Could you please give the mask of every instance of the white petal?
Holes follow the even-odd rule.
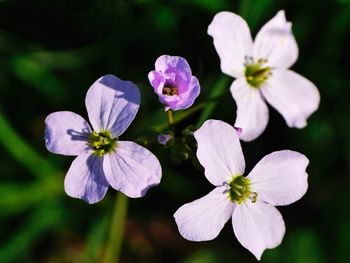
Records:
[[[269,203],[273,205],[287,205],[300,199],[305,193],[308,187],[306,168],[309,162],[309,160],[303,155],[294,151],[285,150],[274,152],[264,157],[253,169],[248,176],[251,181],[251,190],[258,193],[258,200]]]
[[[266,85],[260,88],[264,97],[285,119],[289,127],[304,128],[307,124],[307,118],[318,109],[320,99],[320,95],[318,90],[314,84],[300,75],[290,70],[277,69],[272,71],[272,76],[267,81]]]
[[[237,115],[234,127],[240,127],[242,130],[240,137],[243,141],[251,141],[255,139],[264,131],[266,127],[268,122],[269,116],[268,108],[260,93],[258,88],[254,88],[248,85],[245,78],[239,78],[233,82],[230,89],[233,97],[237,105]]]
[[[117,147],[114,153],[108,154],[105,155],[103,165],[106,177],[109,183],[113,188],[122,192],[129,197],[135,198],[144,196],[149,188],[160,183],[162,173],[160,164],[155,155],[145,148],[133,142],[127,141],[118,141]]]
[[[259,261],[264,250],[268,248],[273,248],[279,245],[283,238],[285,231],[285,227],[283,219],[280,213],[274,206],[260,202],[252,203],[249,201],[236,206],[232,216],[232,223],[234,232],[239,242],[255,256]]]
[[[67,111],[61,111],[50,114],[45,121],[45,142],[46,146],[49,151],[57,154],[68,155],[78,155],[89,151],[88,138],[91,133],[91,129],[88,123],[79,115],[75,113]]]
[[[66,175],[64,183],[65,191],[69,196],[82,199],[90,204],[95,203],[101,200],[105,195],[109,186],[104,174],[102,167],[102,160],[98,157],[89,153],[85,153],[78,156],[72,163]]]
[[[113,137],[117,137],[125,131],[134,118],[138,110],[140,103],[140,94],[137,86],[129,81],[124,81],[112,75],[106,75],[97,80],[88,90],[85,101],[90,121],[95,131],[110,131]]]
[[[279,11],[276,16],[272,18],[269,22],[264,25],[258,33],[254,42],[254,51],[253,56],[256,60],[259,59],[267,59],[269,67],[278,68],[288,68],[294,64],[298,57],[298,47],[292,32],[291,27],[291,23],[286,21],[284,11]]]
[[[244,68],[245,56],[252,56],[253,43],[248,25],[241,17],[233,13],[224,11],[217,14],[215,16],[208,28],[208,34],[212,36],[214,41],[214,45],[221,61],[221,68],[222,72],[230,76],[237,78],[244,74]]]
[[[235,175],[243,175],[245,168],[245,162],[237,132],[233,127],[223,121],[215,120],[207,120],[194,134],[198,144],[197,155],[200,162],[205,169],[205,176],[213,185],[218,186],[223,185],[223,183],[228,181]]]
[[[211,240],[217,237],[219,233],[231,216],[235,205],[229,200],[227,193],[225,193],[226,187],[217,187],[207,195],[190,203],[185,204],[178,209],[174,215],[180,233],[186,240],[197,241],[204,241]]]

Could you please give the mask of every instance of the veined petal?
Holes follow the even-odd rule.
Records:
[[[272,71],[272,76],[267,81],[266,85],[260,88],[264,97],[285,119],[289,127],[304,128],[307,124],[306,120],[309,116],[318,109],[320,99],[320,95],[318,90],[314,84],[300,75],[290,70],[276,69]]]
[[[185,204],[178,209],[174,215],[180,233],[186,240],[197,241],[206,241],[216,238],[224,226],[231,216],[235,205],[229,200],[227,195],[225,192],[226,187],[217,187],[207,195],[190,203]]]
[[[109,130],[113,137],[118,137],[126,130],[134,118],[138,110],[140,103],[140,95],[138,87],[130,81],[124,81],[112,75],[105,75],[96,81],[88,90],[85,101],[90,121],[95,131],[104,131]]]
[[[198,143],[197,156],[200,163],[205,169],[205,176],[214,186],[220,186],[231,179],[235,175],[243,175],[245,168],[245,162],[238,136],[236,130],[228,124],[219,120],[208,120],[193,134]]]
[[[244,141],[251,141],[255,139],[264,131],[266,127],[268,122],[269,116],[268,108],[259,91],[259,89],[255,88],[249,86],[244,78],[240,78],[235,80],[232,84],[230,89],[237,106],[237,113],[236,120],[234,126],[242,128],[242,132],[239,138]]]
[[[133,142],[127,141],[118,141],[116,150],[113,153],[104,155],[103,166],[106,177],[109,183],[113,188],[122,192],[129,197],[135,198],[144,196],[149,188],[160,183],[162,173],[160,164],[155,155],[145,148]]]
[[[255,256],[259,261],[262,254],[265,249],[273,248],[279,245],[283,238],[285,231],[285,227],[283,219],[280,213],[274,206],[260,202],[252,203],[249,201],[236,206],[232,216],[232,223],[234,232],[239,242]]]
[[[196,77],[192,76],[190,80],[188,89],[182,95],[181,93],[181,97],[182,103],[180,103],[172,108],[173,110],[184,109],[189,108],[194,102],[194,101],[198,96],[200,92],[200,87],[198,79]]]
[[[285,150],[274,152],[264,157],[253,169],[249,174],[248,177],[251,183],[251,190],[258,193],[258,200],[260,201],[269,203],[273,205],[288,205],[298,200],[306,193],[308,186],[306,168],[309,162],[309,160],[303,155],[294,151]]]
[[[78,156],[72,163],[66,175],[64,183],[65,192],[71,197],[83,199],[85,201],[90,204],[95,203],[101,200],[105,195],[107,191],[109,186],[104,174],[102,167],[102,161],[96,156],[89,153],[85,153]]]
[[[179,56],[175,56],[163,55],[156,60],[155,65],[155,70],[164,73],[172,73],[176,72],[176,77],[179,79],[175,80],[181,82],[179,83],[185,82],[189,82],[192,75],[192,72],[187,60]]]
[[[237,78],[244,74],[244,70],[245,56],[252,56],[253,43],[249,28],[245,20],[244,20],[239,16],[230,12],[225,11],[217,14],[215,16],[208,28],[208,34],[213,37],[215,47],[220,59],[222,72],[230,76]]]
[[[285,69],[290,67],[294,64],[298,57],[298,47],[295,39],[291,29],[292,25],[291,23],[286,21],[285,14],[282,10],[277,13],[277,15],[264,25],[258,33],[255,39],[254,44],[254,49],[253,56],[256,60],[259,59],[267,59],[269,67],[278,68],[283,68]]]
[[[46,147],[49,151],[57,154],[68,155],[78,155],[85,152],[90,151],[87,143],[89,135],[91,134],[91,129],[88,123],[79,115],[75,113],[67,111],[61,111],[50,114],[45,121],[46,128],[45,129],[45,141]]]

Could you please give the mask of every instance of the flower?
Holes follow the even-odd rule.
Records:
[[[263,26],[256,36],[254,44],[247,23],[239,16],[230,12],[221,12],[216,15],[208,28],[208,34],[213,37],[215,47],[221,61],[221,68],[222,72],[237,79],[232,84],[230,89],[237,106],[237,115],[235,125],[243,129],[241,140],[250,141],[255,139],[265,130],[269,116],[266,101],[283,116],[289,127],[303,128],[307,125],[306,120],[318,108],[320,97],[318,90],[313,83],[288,68],[294,64],[298,56],[298,48],[291,30],[291,23],[286,21],[284,11],[279,11],[276,16]]]
[[[48,150],[57,154],[77,156],[70,166],[65,178],[64,185],[66,193],[71,197],[80,198],[89,203],[95,203],[101,200],[107,191],[109,185],[130,197],[136,198],[145,195],[149,187],[156,185],[161,181],[161,169],[159,161],[150,151],[131,141],[120,141],[119,136],[123,134],[134,118],[138,110],[140,102],[140,94],[136,85],[129,81],[124,81],[112,75],[106,75],[97,80],[87,91],[85,102],[92,128],[80,115],[67,111],[56,112],[49,115],[46,119],[45,143]]]
[[[159,96],[159,100],[164,106],[166,111],[170,109],[176,111],[176,110],[185,109],[191,106],[200,92],[200,87],[198,79],[194,76],[192,74],[190,66],[184,58],[177,56],[162,55],[155,61],[155,70],[148,73],[148,78],[155,92]]]
[[[282,216],[274,206],[291,204],[301,198],[307,190],[307,174],[305,170],[309,161],[303,154],[287,150],[274,152],[264,157],[247,176],[243,176],[245,168],[245,162],[237,133],[233,127],[224,122],[216,120],[208,120],[194,134],[198,144],[197,156],[201,164],[205,169],[205,176],[216,188],[204,197],[184,205],[178,209],[174,215],[180,234],[185,238],[192,241],[201,241],[212,240],[217,236],[228,220],[232,218],[233,230],[239,242],[259,260],[265,248],[274,248],[280,244],[285,232],[285,226]]]
[[[157,137],[157,142],[162,145],[166,145],[169,141],[173,139],[173,136],[170,134],[159,134]]]

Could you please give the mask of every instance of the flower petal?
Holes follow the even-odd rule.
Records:
[[[130,81],[124,81],[112,75],[105,75],[96,81],[88,90],[85,101],[90,121],[95,131],[109,130],[113,137],[118,137],[126,130],[134,118],[138,110],[140,103],[140,95],[138,87]]]
[[[181,95],[181,103],[178,104],[173,107],[171,107],[172,110],[186,109],[190,107],[194,102],[194,101],[198,96],[200,92],[200,87],[198,79],[196,77],[192,76],[187,90],[182,94]],[[170,107],[166,107],[166,109],[167,111],[167,108],[170,109]]]
[[[320,99],[320,95],[318,90],[314,84],[300,75],[290,70],[274,69],[272,75],[267,81],[266,85],[260,88],[264,97],[285,119],[289,127],[303,128],[307,125],[306,121],[309,116],[318,109]]]
[[[107,191],[109,186],[104,174],[102,167],[102,160],[98,157],[89,153],[85,153],[78,156],[72,163],[66,175],[64,183],[65,192],[71,197],[83,199],[85,201],[90,204],[95,203],[101,200],[105,195]]]
[[[248,176],[251,182],[251,189],[258,193],[258,200],[269,203],[273,205],[288,205],[300,199],[305,193],[308,187],[306,168],[309,162],[309,160],[303,155],[294,151],[285,150],[274,152],[264,157],[253,169]]]
[[[283,219],[280,213],[274,206],[260,202],[252,203],[249,201],[236,206],[232,216],[232,223],[234,232],[239,242],[255,256],[259,261],[264,250],[268,248],[273,248],[279,245],[283,238],[285,231],[285,227]]]
[[[197,155],[200,163],[205,169],[205,176],[214,186],[220,186],[231,179],[235,175],[243,175],[245,168],[245,162],[238,136],[236,130],[228,124],[219,120],[207,120],[194,134],[198,144]]]
[[[246,22],[239,16],[230,12],[225,11],[217,14],[215,16],[208,28],[208,34],[213,37],[215,47],[221,61],[221,68],[222,72],[230,76],[237,78],[244,74],[244,70],[245,56],[252,56],[253,43],[249,28]]]
[[[216,238],[224,226],[231,216],[234,208],[234,204],[229,199],[225,191],[226,187],[217,187],[207,195],[190,203],[185,204],[178,209],[174,215],[180,233],[186,240],[197,241],[206,241]]]
[[[155,155],[145,148],[133,142],[127,141],[118,141],[117,147],[114,153],[108,154],[105,155],[103,165],[106,177],[109,183],[113,188],[122,192],[129,197],[135,198],[144,196],[149,188],[160,183],[162,173],[160,164]]]
[[[292,24],[286,21],[285,14],[282,10],[277,13],[277,15],[264,25],[258,33],[255,39],[254,44],[254,49],[253,56],[256,60],[259,59],[267,59],[269,67],[278,68],[283,68],[285,69],[291,67],[296,61],[298,57],[298,47],[295,39],[292,32],[291,28]]]
[[[236,120],[234,126],[239,127],[243,130],[239,138],[244,141],[251,141],[255,139],[264,131],[266,127],[268,122],[269,116],[268,108],[259,91],[259,89],[255,88],[249,86],[244,78],[240,78],[235,80],[232,84],[230,89],[233,97],[237,105],[237,113]]]
[[[61,111],[50,114],[45,121],[46,128],[45,129],[45,141],[46,147],[50,152],[58,154],[67,155],[78,155],[85,152],[89,151],[89,148],[87,144],[88,138],[91,133],[91,129],[88,123],[79,115],[75,113],[67,111]]]
[[[177,56],[162,55],[156,60],[155,65],[155,70],[164,73],[176,73],[176,82],[179,82],[180,84],[189,82],[192,75],[192,72],[190,67],[187,61],[183,57]]]

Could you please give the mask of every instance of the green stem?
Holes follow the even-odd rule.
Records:
[[[174,121],[173,114],[172,110],[168,110],[167,113],[167,117],[169,128],[173,133],[174,131]]]
[[[116,199],[113,213],[112,218],[109,237],[106,249],[105,255],[102,262],[105,263],[118,263],[122,246],[124,233],[124,228],[127,214],[128,200],[126,196],[122,192],[118,192]]]

